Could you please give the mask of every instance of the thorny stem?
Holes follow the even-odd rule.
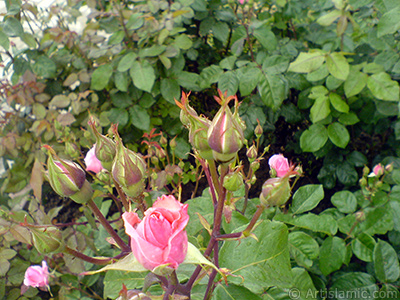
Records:
[[[93,200],[90,200],[87,204],[90,209],[92,210],[93,214],[97,217],[99,221],[115,241],[122,250],[123,251],[127,252],[131,251],[130,247],[124,242],[118,234],[117,234],[101,212],[96,205]]]
[[[109,258],[96,258],[88,256],[82,253],[67,246],[66,245],[64,249],[66,253],[67,253],[83,260],[90,263],[100,265],[105,265],[111,262],[113,262],[127,255],[129,253],[127,252],[123,252],[117,256]]]

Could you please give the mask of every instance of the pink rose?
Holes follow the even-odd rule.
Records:
[[[189,218],[187,211],[188,205],[182,204],[171,195],[167,196],[163,195],[145,212],[143,220],[140,220],[137,214],[133,212],[126,212],[122,215],[126,232],[131,238],[131,245],[132,251],[137,260],[147,269],[152,270],[160,265],[169,264],[169,266],[176,269],[179,264],[183,262],[186,256],[188,245],[187,234],[184,230],[188,222]]]
[[[86,170],[88,171],[92,171],[97,174],[98,173],[102,170],[103,170],[103,167],[99,159],[96,157],[95,152],[96,149],[94,145],[87,153],[85,158],[84,159],[86,166]]]
[[[248,2],[248,0],[239,0],[239,3],[243,5],[245,2]]]
[[[28,268],[25,273],[24,281],[24,285],[26,286],[37,287],[44,287],[48,286],[49,282],[48,277],[49,274],[47,265],[45,261],[42,261],[42,266],[36,265],[28,267]]]
[[[282,177],[284,176],[290,171],[291,167],[287,159],[281,154],[276,154],[271,157],[270,158],[268,162],[271,169],[275,170],[277,177]]]
[[[375,175],[376,176],[380,176],[384,174],[384,168],[380,163],[373,168],[373,172]]]

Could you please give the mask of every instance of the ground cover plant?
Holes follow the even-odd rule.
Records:
[[[397,0],[239,1],[153,1],[70,1],[46,8],[29,1],[6,0],[0,31],[3,77],[1,82],[0,149],[2,164],[0,206],[0,297],[7,299],[253,299],[398,299],[400,236],[399,84],[400,64],[399,46],[400,4]]]

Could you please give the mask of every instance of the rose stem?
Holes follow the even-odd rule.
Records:
[[[124,193],[119,185],[115,180],[113,177],[113,181],[119,195],[122,203],[124,207],[127,212],[129,211],[129,204]]]
[[[119,246],[124,252],[129,252],[130,248],[121,238],[114,230],[112,227],[98,208],[96,204],[95,204],[93,200],[90,200],[87,204],[92,211],[94,215],[98,218],[99,221]]]
[[[86,255],[67,246],[65,246],[65,252],[76,257],[93,264],[101,265],[105,265],[109,263],[126,255],[128,254],[126,252],[122,252],[122,253],[115,257],[107,258],[94,258]]]
[[[209,168],[205,162],[206,161],[200,158],[199,160],[205,173],[208,183],[209,184],[214,206],[217,202],[217,199],[215,191],[216,186],[215,188],[213,181],[211,177]]]
[[[259,205],[258,204],[256,213],[253,215],[252,219],[246,229],[242,232],[245,237],[249,236],[254,226],[261,215],[265,208],[265,206],[261,205]]]

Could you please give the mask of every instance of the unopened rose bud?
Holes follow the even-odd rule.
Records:
[[[355,217],[358,222],[362,222],[364,221],[366,217],[364,212],[363,211],[359,211],[355,213]]]
[[[238,172],[231,172],[224,177],[223,185],[228,191],[232,191],[233,192],[239,190],[243,185],[243,179],[242,175]]]
[[[151,163],[155,166],[157,166],[159,162],[159,159],[155,156],[151,156]]]
[[[166,147],[168,143],[168,140],[163,136],[161,136],[160,140],[160,144],[162,147]]]
[[[54,227],[48,227],[46,228],[29,228],[32,234],[32,238],[33,244],[37,250],[41,254],[48,254],[56,252],[60,252],[60,249],[62,245],[62,233],[58,228]]]
[[[363,187],[367,186],[367,179],[364,177],[362,177],[359,181],[360,186],[365,186]]]
[[[253,161],[250,165],[250,166],[254,173],[255,172],[260,168],[260,162],[258,161]]]
[[[262,186],[262,191],[260,195],[260,200],[262,204],[268,207],[275,207],[283,205],[287,202],[290,197],[291,190],[288,177],[269,178]]]
[[[116,146],[114,142],[109,138],[99,133],[99,131],[97,130],[95,122],[93,117],[91,117],[88,122],[89,126],[91,127],[96,139],[95,150],[95,154],[97,158],[101,163],[103,167],[109,171],[111,170],[111,168],[114,158],[116,154]]]
[[[366,165],[363,169],[363,176],[368,176],[370,174],[370,170]]]
[[[385,170],[390,173],[391,172],[393,171],[393,164],[389,164],[385,166]]]
[[[258,154],[258,153],[257,149],[254,144],[247,150],[246,154],[249,159],[251,162],[255,160],[257,158]]]
[[[115,159],[112,168],[112,175],[115,181],[120,185],[122,189],[127,195],[131,197],[135,197],[139,196],[143,192],[145,185],[144,181],[146,177],[146,165],[143,159],[139,155],[125,147],[124,146],[120,137],[119,136],[117,131],[115,131],[116,141],[116,146],[117,150]]]
[[[213,120],[208,131],[208,142],[210,147],[213,151],[214,158],[218,161],[224,164],[230,164],[236,157],[237,153],[242,147],[245,141],[243,131],[245,129],[245,125],[238,115],[238,107],[237,98],[232,96],[225,99],[221,92],[220,93],[221,98],[215,98],[222,105]],[[235,98],[235,112],[233,115],[228,105],[229,101]]]
[[[373,168],[373,172],[375,175],[376,176],[381,176],[383,175],[385,170],[383,166],[380,163]]]
[[[175,150],[177,146],[176,137],[172,139],[169,144],[170,146],[173,151]]]
[[[257,138],[260,138],[263,134],[263,129],[258,120],[257,119],[258,123],[258,124],[255,129],[254,132]]]
[[[77,164],[67,160],[63,160],[58,157],[53,149],[49,145],[43,146],[48,150],[49,154],[47,163],[48,173],[48,180],[54,191],[63,197],[69,197],[77,203],[85,203],[91,199],[93,191],[90,185],[86,180],[86,172]]]

